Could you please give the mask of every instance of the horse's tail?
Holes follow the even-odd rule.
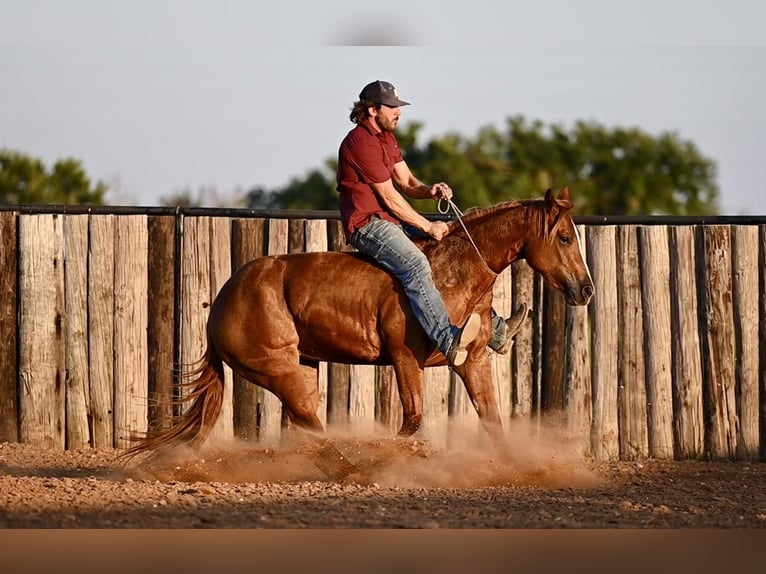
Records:
[[[183,373],[180,380],[176,385],[180,395],[173,403],[182,405],[191,401],[191,405],[174,425],[163,430],[151,431],[144,436],[137,439],[136,443],[119,456],[126,461],[142,453],[150,453],[150,457],[156,456],[170,448],[182,444],[193,446],[200,446],[208,436],[221,412],[224,395],[224,375],[223,362],[209,341],[208,346],[202,358],[193,370]]]

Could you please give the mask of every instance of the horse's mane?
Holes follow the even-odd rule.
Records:
[[[487,207],[473,207],[466,210],[461,218],[466,227],[493,217],[500,212],[526,208],[526,220],[529,227],[536,227],[539,233],[546,241],[555,235],[563,220],[563,215],[569,212],[572,206],[570,201],[555,199],[556,205],[560,208],[554,213],[546,208],[545,198],[535,198],[531,199],[517,200],[504,202]],[[456,219],[449,223],[449,230],[447,236],[463,231],[463,225]]]

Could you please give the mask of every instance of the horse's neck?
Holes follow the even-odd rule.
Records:
[[[476,288],[494,283],[496,276],[517,259],[523,250],[525,244],[528,226],[526,219],[526,209],[522,206],[511,206],[486,217],[474,218],[468,217],[465,223],[469,235],[460,227],[440,242],[427,242],[423,246],[433,269],[437,272],[443,268],[460,268],[462,276],[474,284]]]
[[[487,265],[493,272],[498,274],[518,258],[523,249],[526,239],[528,224],[526,217],[526,209],[520,205],[502,210],[495,215],[481,219],[467,225],[469,235]]]

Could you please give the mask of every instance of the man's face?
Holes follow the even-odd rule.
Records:
[[[390,107],[383,104],[379,109],[375,110],[373,116],[379,128],[383,131],[387,131],[392,132],[397,126],[401,112],[399,107]]]

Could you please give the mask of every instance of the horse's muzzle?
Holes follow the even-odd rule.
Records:
[[[574,306],[578,306],[587,305],[591,299],[594,293],[594,288],[592,283],[588,283],[578,288],[567,288],[564,293],[567,304]]]

